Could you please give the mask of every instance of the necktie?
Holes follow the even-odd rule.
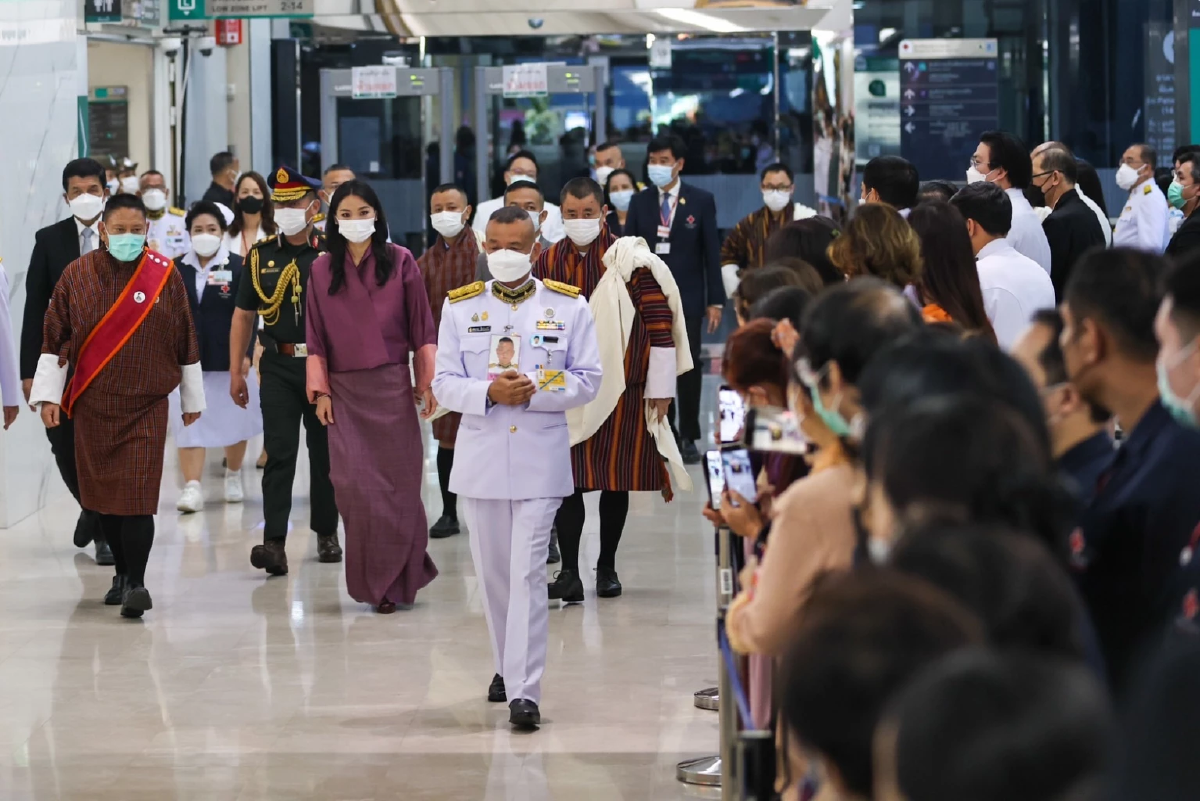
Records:
[[[81,235],[82,239],[81,255],[85,255],[89,253],[94,249],[93,238],[94,234],[91,228],[84,228]]]
[[[669,193],[663,193],[661,211],[661,219],[664,226],[669,226],[671,222],[671,201]]]

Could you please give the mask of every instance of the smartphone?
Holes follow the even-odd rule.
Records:
[[[740,443],[743,435],[745,420],[745,410],[743,400],[737,391],[728,386],[721,386],[718,395],[718,406],[719,416],[718,431],[719,441],[721,445]]]
[[[711,507],[715,510],[721,509],[721,497],[725,486],[724,467],[720,452],[716,450],[711,450],[706,453],[706,480],[708,487]]]
[[[757,452],[779,453],[798,456],[806,454],[811,449],[807,438],[803,433],[795,416],[789,411],[784,409],[768,407],[747,410],[745,424],[747,433],[746,438],[747,447],[751,450]]]
[[[725,486],[731,491],[737,492],[750,503],[757,503],[756,477],[750,459],[749,451],[744,448],[737,448],[720,452],[724,467]]]

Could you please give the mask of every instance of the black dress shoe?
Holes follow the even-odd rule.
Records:
[[[548,599],[553,600],[559,600],[569,603],[582,603],[584,599],[584,589],[580,579],[573,571],[565,570],[558,572],[555,576],[555,581],[548,585]]]
[[[318,555],[318,561],[322,563],[341,563],[343,556],[343,551],[338,540],[337,533],[326,535],[318,535],[318,543],[317,547]]]
[[[541,721],[540,712],[537,704],[527,699],[516,699],[510,703],[510,724],[519,728],[534,728],[540,725]]]
[[[104,601],[104,605],[120,605],[122,602],[127,585],[127,577],[122,575],[116,575],[113,580],[112,586],[105,596]]]
[[[284,540],[268,540],[263,544],[252,547],[250,560],[253,567],[265,570],[268,574],[278,576],[288,574],[288,565]]]
[[[429,533],[430,539],[441,539],[456,535],[460,533],[460,525],[457,518],[446,515],[442,515],[431,528]]]
[[[701,456],[694,442],[688,440],[683,442],[681,449],[681,454],[682,460],[685,465],[693,465],[701,463]]]
[[[98,516],[87,510],[81,510],[74,532],[74,543],[77,548],[84,548],[93,541],[99,524]]]
[[[131,587],[127,585],[122,600],[120,613],[122,617],[131,618],[141,618],[144,612],[153,608],[152,600],[148,591],[145,587]]]
[[[561,562],[561,556],[556,535],[552,537],[549,546],[548,553],[547,564],[557,564]]]
[[[506,690],[503,679],[499,674],[495,674],[488,690],[487,701],[494,703],[502,703],[507,701]]]
[[[596,592],[598,597],[607,598],[619,597],[622,593],[622,587],[615,569],[597,568]]]
[[[115,564],[115,558],[111,548],[105,539],[95,539],[95,560],[97,565],[106,566],[110,566]]]

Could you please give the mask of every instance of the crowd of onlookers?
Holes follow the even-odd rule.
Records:
[[[733,297],[740,326],[727,341],[722,375],[752,409],[789,412],[808,444],[808,454],[754,453],[759,495],[754,503],[728,490],[704,515],[740,537],[740,589],[724,618],[728,642],[745,659],[740,673],[752,710],[742,727],[777,731],[777,789],[787,798],[935,801],[1162,801],[1200,798],[1200,725],[1190,704],[1200,693],[1200,257],[1183,249],[1164,257],[1169,231],[1158,246],[1129,246],[1079,197],[1079,165],[1065,146],[1052,142],[1032,152],[1005,134],[989,134],[972,159],[967,186],[921,184],[903,159],[879,159],[864,170],[861,205],[843,228],[819,216],[788,223],[768,238],[761,266],[744,266]],[[1117,179],[1133,198],[1151,198],[1155,157],[1135,145]],[[1176,179],[1191,208],[1193,151],[1184,151]],[[1051,210],[1042,213],[1025,197],[1031,186]]]

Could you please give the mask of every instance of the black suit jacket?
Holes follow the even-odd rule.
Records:
[[[1171,239],[1165,251],[1167,256],[1177,259],[1190,253],[1200,251],[1200,214],[1193,212],[1189,217],[1185,219]]]
[[[212,182],[202,197],[202,201],[220,203],[233,210],[234,204],[234,195],[232,191]]]
[[[1095,214],[1078,195],[1078,191],[1073,189],[1064,194],[1055,206],[1054,210],[1042,224],[1051,250],[1051,276],[1057,301],[1061,302],[1071,270],[1082,254],[1093,247],[1105,247],[1106,241],[1100,223]]]
[[[44,318],[53,292],[67,266],[81,257],[79,235],[74,216],[36,231],[34,246],[26,279],[26,295],[20,343],[20,378],[33,379],[42,349]]]
[[[719,260],[720,243],[716,219],[715,199],[710,192],[682,183],[671,229],[669,254],[660,256],[670,269],[678,285],[685,317],[702,317],[707,306],[723,306],[726,299],[722,281]],[[656,187],[649,187],[632,197],[623,236],[641,236],[653,251],[659,241],[657,232],[661,219],[660,193]]]
[[[229,284],[223,287],[206,285],[202,294],[198,295],[195,284],[197,270],[191,265],[176,259],[175,265],[184,281],[200,348],[202,372],[230,371],[229,350],[231,327],[239,286],[244,277],[243,259],[235,254],[229,254],[227,264],[219,269],[230,269],[231,277]],[[253,343],[247,355],[253,355]]]

